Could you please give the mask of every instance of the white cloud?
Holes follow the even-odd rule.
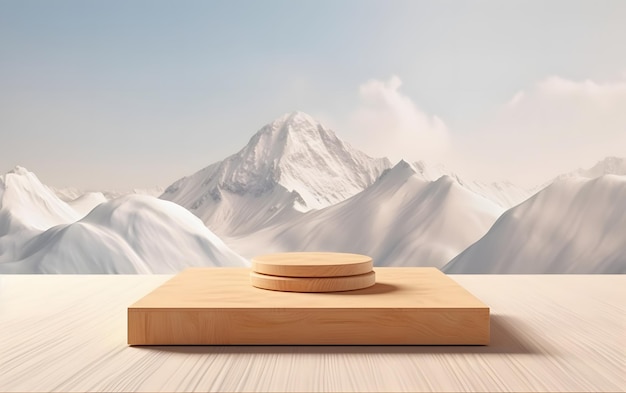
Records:
[[[354,141],[355,146],[361,148],[369,154],[376,156],[386,156],[396,160],[403,158],[410,161],[425,159],[439,160],[449,147],[448,130],[443,121],[437,117],[429,115],[420,110],[411,99],[400,91],[402,83],[399,77],[393,76],[387,81],[371,80],[360,86],[359,91],[360,102],[358,108],[349,116],[347,129],[352,131],[352,136],[349,140]]]
[[[589,167],[607,156],[626,156],[626,72],[617,80],[602,83],[590,80],[577,81],[555,76],[546,78],[516,93],[471,128],[450,130],[442,120],[421,110],[412,99],[401,91],[402,81],[396,75],[386,81],[371,80],[360,86],[358,106],[343,125],[338,124],[336,128],[350,131],[345,139],[370,155],[390,157],[395,160],[402,158],[410,161],[421,160],[444,163],[462,176],[486,180],[509,180],[524,186],[535,186],[549,180],[557,175],[581,167]]]
[[[608,155],[626,156],[626,74],[623,79],[609,83],[600,83],[589,80],[574,81],[558,77],[550,77],[523,91],[518,92],[477,130],[466,134],[462,141],[456,141],[459,154],[463,156],[468,166],[474,166],[477,173],[489,174],[493,178],[504,178],[527,184],[542,182],[557,174],[593,164]]]

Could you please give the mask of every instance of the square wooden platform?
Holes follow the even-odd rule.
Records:
[[[375,268],[377,285],[363,290],[326,293],[300,293],[271,291],[252,287],[249,282],[249,268],[191,268],[180,273],[128,308],[128,344],[133,345],[421,345],[487,345],[489,341],[489,308],[437,268]]]

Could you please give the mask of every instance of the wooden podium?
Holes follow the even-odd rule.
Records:
[[[180,273],[128,308],[128,345],[485,345],[489,343],[490,310],[486,305],[436,268],[407,268],[375,268],[375,284],[366,288],[349,291],[317,293],[283,292],[258,288],[251,285],[250,268],[190,268]]]

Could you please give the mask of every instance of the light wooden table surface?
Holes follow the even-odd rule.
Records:
[[[78,391],[428,391],[626,391],[626,275],[491,275],[454,275],[450,276],[491,307],[491,346],[481,346],[315,346],[127,347],[126,324],[127,307],[172,276],[39,275],[0,275],[0,392]]]

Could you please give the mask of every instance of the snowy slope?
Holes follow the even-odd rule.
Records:
[[[450,177],[444,176],[433,182],[424,181],[421,173],[416,172],[415,166],[402,161],[385,173],[369,188],[349,199],[321,210],[309,212],[289,222],[272,227],[241,237],[228,239],[229,244],[242,255],[249,256],[262,253],[288,251],[330,251],[362,253],[372,256],[377,266],[442,266],[452,258],[483,235],[497,218],[503,209],[484,198],[462,187]]]
[[[494,202],[503,208],[507,209],[517,205],[523,202],[533,195],[532,190],[526,189],[508,181],[501,181],[488,183],[479,181],[467,181],[458,179],[461,185],[470,190]]]
[[[626,176],[606,175],[591,179],[576,177],[564,178],[556,181],[527,201],[508,211],[496,222],[486,235],[445,266],[446,273],[626,273]]]
[[[55,225],[73,222],[79,218],[78,214],[67,204],[61,200],[47,187],[40,182],[36,175],[20,166],[0,177],[0,236],[25,230],[43,231]]]
[[[87,192],[76,198],[66,203],[71,207],[82,217],[86,215],[98,205],[107,201],[107,198],[100,192]]]
[[[70,223],[78,219],[79,215],[68,205],[57,197],[50,189],[40,182],[36,175],[24,168],[19,166],[6,174],[0,177],[0,260],[12,260],[28,240],[47,229],[56,225]]]
[[[119,198],[99,205],[80,221],[70,224],[56,226],[32,238],[19,249],[11,262],[0,258],[0,273],[176,273],[188,266],[245,266],[247,262],[228,248],[219,238],[209,231],[197,217],[178,205],[152,197],[133,195]]]
[[[86,191],[76,187],[57,188],[50,186],[48,186],[51,191],[59,198],[64,202],[68,202],[80,197],[82,195],[86,193]]]
[[[374,182],[383,171],[391,166],[387,159],[373,159],[340,140],[333,132],[302,112],[294,112],[283,116],[264,127],[254,135],[241,151],[190,176],[179,180],[166,189],[161,198],[175,202],[187,208],[199,217],[212,229],[221,234],[239,234],[252,232],[275,221],[277,217],[298,215],[294,213],[324,208],[344,200],[358,193]]]

